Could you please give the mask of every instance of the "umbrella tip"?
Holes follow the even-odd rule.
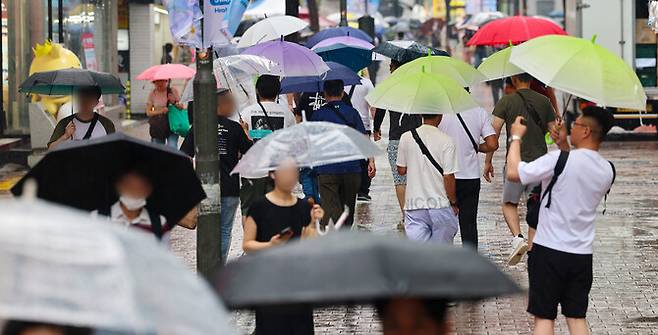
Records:
[[[596,43],[596,40],[598,35],[596,34],[594,34],[591,39],[592,44],[593,43]]]
[[[513,43],[511,39],[509,41],[508,39],[509,47],[511,47],[513,46]]]
[[[282,41],[283,43],[284,39],[284,35],[281,35],[280,37],[280,41]]]
[[[38,186],[36,180],[32,178],[28,178],[23,185],[23,190],[21,198],[24,200],[31,201],[37,198],[37,192]]]

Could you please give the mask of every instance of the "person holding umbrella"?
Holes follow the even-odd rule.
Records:
[[[155,143],[166,144],[171,147],[178,148],[178,140],[179,136],[170,130],[167,114],[169,110],[168,106],[171,104],[175,105],[178,109],[186,108],[180,102],[180,96],[176,88],[170,86],[170,81],[163,79],[153,80],[154,89],[149,94],[146,106],[146,113],[149,118],[149,132],[151,136],[151,141]]]
[[[48,148],[52,149],[65,142],[73,140],[86,140],[103,136],[115,132],[115,126],[111,120],[95,112],[94,108],[98,103],[101,96],[101,89],[97,87],[92,86],[88,87],[82,87],[77,90],[78,112],[59,121],[54,130],[48,143]]]

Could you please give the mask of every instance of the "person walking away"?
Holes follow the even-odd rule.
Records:
[[[507,179],[527,185],[541,183],[543,192],[539,206],[537,230],[528,258],[529,295],[527,311],[534,316],[534,335],[553,334],[558,304],[566,319],[570,334],[589,334],[586,318],[589,296],[593,280],[592,247],[595,234],[594,222],[598,205],[610,190],[616,175],[614,165],[599,154],[601,144],[614,122],[612,115],[600,107],[587,107],[573,125],[570,138],[575,150],[571,150],[567,140],[566,127],[560,124],[554,135],[560,150],[552,151],[529,163],[522,161],[522,147],[524,136],[530,128],[523,124],[521,116],[517,118],[510,131],[512,140],[507,159]]]
[[[337,221],[346,205],[349,209],[349,215],[345,223],[345,227],[351,227],[354,220],[354,212],[357,192],[360,186],[361,164],[358,160],[317,167],[321,202],[328,213],[322,225],[327,225],[329,220]],[[366,135],[366,131],[358,111],[342,101],[344,94],[344,85],[342,80],[329,80],[324,83],[324,94],[327,100],[327,104],[314,113],[311,121],[325,121],[348,126]],[[374,159],[370,158],[368,162],[368,177],[373,178],[376,172]]]
[[[173,44],[171,43],[166,43],[163,47],[163,55],[161,60],[161,64],[169,64],[173,63],[173,58],[171,54],[173,50]]]
[[[531,162],[545,154],[547,150],[545,135],[554,128],[555,114],[549,100],[544,96],[530,89],[533,77],[524,73],[512,77],[512,81],[516,90],[514,94],[504,96],[494,108],[492,123],[498,137],[504,124],[507,132],[508,151],[511,138],[509,136],[511,126],[518,116],[523,116],[527,121],[529,130],[525,133],[521,150],[521,159],[525,162]],[[521,231],[518,209],[518,204],[523,193],[529,193],[539,185],[529,184],[525,185],[504,179],[502,210],[503,215],[512,235],[512,249],[508,259],[508,265],[516,265],[528,249],[528,245]],[[492,162],[494,152],[489,152],[485,158],[484,177],[490,183],[494,173]],[[528,233],[530,242],[535,229],[529,228]],[[536,195],[530,194],[528,198],[532,201]]]
[[[456,144],[459,171],[455,173],[457,203],[459,210],[459,222],[462,244],[478,249],[478,241],[477,218],[481,185],[480,178],[481,166],[479,152],[485,153],[492,152],[498,149],[498,138],[492,126],[488,113],[482,108],[478,107],[463,113],[444,115],[438,127],[442,131],[451,137]]]
[[[231,171],[235,168],[241,155],[245,154],[253,143],[248,137],[245,129],[237,122],[230,119],[236,113],[236,102],[229,89],[221,88],[217,92],[217,117],[218,151],[220,158],[220,199],[221,211],[220,215],[221,235],[221,253],[223,262],[226,262],[230,248],[232,237],[232,230],[235,218],[240,201],[240,178],[238,174],[231,175]],[[195,156],[195,147],[193,131],[191,130],[186,137],[179,149],[191,157]]]
[[[458,165],[456,146],[452,138],[437,128],[443,116],[432,114],[423,116],[423,125],[403,134],[400,140],[397,161],[397,165],[399,173],[408,177],[407,189],[405,193],[405,229],[407,237],[412,240],[452,244],[458,229],[458,216],[459,211],[457,203],[455,174],[458,170]]]
[[[281,89],[279,77],[270,75],[261,75],[256,82],[257,103],[246,107],[239,113],[240,122],[247,130],[250,138],[255,142],[277,130],[297,124],[293,114],[289,109],[287,105],[277,103],[276,101]],[[249,176],[249,178],[242,178],[240,194],[241,207],[243,218],[245,220],[250,206],[254,200],[263,196],[274,188],[271,180],[266,174],[258,176]]]
[[[56,126],[47,145],[48,149],[52,149],[65,142],[71,141],[92,139],[104,136],[115,132],[115,126],[111,120],[95,112],[94,108],[98,103],[101,96],[101,90],[97,87],[84,87],[77,90],[76,95],[78,106],[78,112],[59,121]]]
[[[393,111],[388,111],[390,124],[389,131],[389,140],[387,148],[388,157],[394,181],[396,195],[402,216],[404,217],[406,178],[398,173],[396,162],[398,154],[398,147],[400,142],[400,138],[402,134],[412,129],[419,127],[422,123],[422,116],[413,114],[404,114]],[[373,139],[378,142],[381,138],[381,125],[385,117],[386,111],[381,109],[377,109],[373,122]],[[391,74],[403,64],[392,59],[389,68]],[[398,225],[399,230],[404,230],[404,218]]]
[[[170,82],[167,80],[157,80],[153,82],[154,88],[149,94],[146,105],[146,113],[149,118],[149,131],[151,138],[151,142],[168,145],[170,147],[177,149],[179,136],[170,130],[168,119],[168,108],[169,104],[177,105],[175,106],[180,109],[186,108],[180,102],[180,96],[178,91],[174,87],[170,87]]]
[[[291,160],[286,160],[274,171],[269,174],[274,182],[274,189],[261,198],[255,200],[250,208],[245,221],[244,228],[243,250],[248,254],[255,253],[284,244],[291,240],[316,237],[317,233],[315,221],[323,219],[324,211],[319,205],[312,205],[292,194],[299,177],[298,166]],[[286,334],[305,335],[314,333],[313,309],[308,307],[301,307],[282,311],[270,309],[256,309],[256,335],[273,335]]]
[[[361,73],[361,84],[345,87],[346,96],[350,99],[351,104],[359,113],[368,136],[372,135],[371,118],[371,107],[368,103],[365,98],[374,88],[373,84],[368,77],[367,70],[363,69]],[[371,178],[367,174],[367,167],[368,161],[364,159],[361,163],[362,170],[360,187],[357,194],[357,201],[370,201],[371,199],[369,194],[371,182]]]

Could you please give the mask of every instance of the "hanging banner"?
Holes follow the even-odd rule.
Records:
[[[202,48],[201,41],[200,21],[202,17],[201,11],[198,5],[198,0],[167,0],[165,5],[169,14],[169,20],[171,35],[177,44],[198,48]]]
[[[91,33],[83,33],[81,37],[82,44],[85,61],[86,69],[94,71],[98,71],[98,65],[96,59],[94,41],[94,35]]]
[[[249,0],[208,0],[204,2],[204,47],[219,46],[230,44],[232,38],[249,3]]]

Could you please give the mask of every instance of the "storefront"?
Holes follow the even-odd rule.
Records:
[[[117,61],[117,0],[0,0],[2,8],[2,36],[1,40],[2,74],[2,110],[0,114],[0,135],[23,135],[29,133],[27,106],[29,99],[26,95],[18,93],[18,86],[28,75],[30,65],[34,57],[33,48],[38,44],[42,44],[49,39],[62,44],[77,55],[84,67],[100,71],[116,73],[118,68]]]

